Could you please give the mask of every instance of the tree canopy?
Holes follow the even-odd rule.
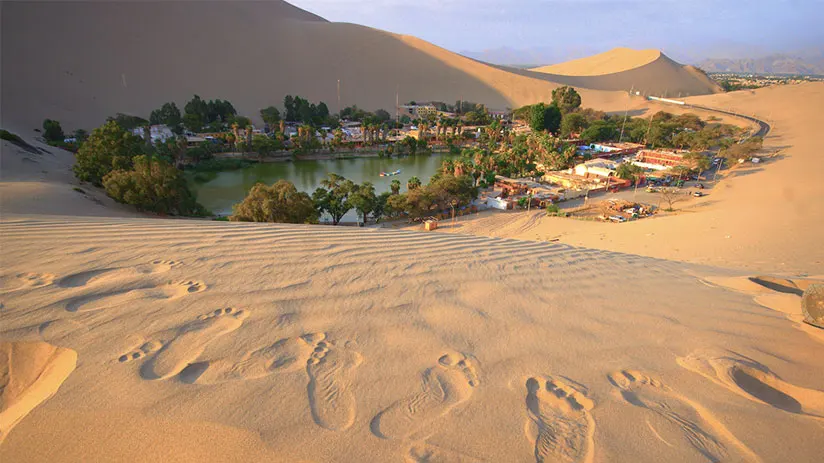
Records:
[[[182,128],[183,120],[180,111],[174,102],[170,102],[162,105],[162,107],[152,111],[149,120],[150,124],[154,125],[163,124],[169,127],[174,133],[178,134],[182,133]]]
[[[281,180],[270,186],[260,183],[254,185],[244,200],[233,207],[233,213],[230,217],[231,221],[289,223],[315,223],[317,219],[317,213],[312,200],[308,194],[298,191],[292,182],[285,180]]]
[[[65,139],[65,135],[62,128],[60,123],[58,121],[49,119],[45,119],[43,123],[43,135],[47,142],[61,142]]]
[[[554,105],[558,107],[563,114],[566,114],[576,110],[580,107],[582,101],[580,96],[575,89],[569,86],[563,86],[552,90],[552,101]]]
[[[133,158],[144,153],[146,145],[142,139],[123,129],[114,121],[109,121],[104,125],[95,129],[76,154],[76,160],[73,170],[78,179],[90,182],[97,186],[101,186],[104,177],[113,170],[127,170],[132,166]]]
[[[138,210],[166,214],[193,216],[207,215],[208,213],[194,198],[188,187],[185,179],[180,171],[162,159],[154,159],[150,156],[141,155],[134,158],[133,169],[117,169],[107,174],[103,179],[102,183],[108,195],[119,202],[135,206]]]

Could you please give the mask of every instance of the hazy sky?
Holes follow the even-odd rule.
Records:
[[[824,0],[492,0],[287,0],[331,21],[352,22],[399,33],[412,34],[454,51],[480,51],[505,47],[516,49],[542,49],[544,55],[584,55],[620,46],[661,49],[676,58],[687,61],[710,57],[754,57],[771,52],[816,48],[824,49]]]

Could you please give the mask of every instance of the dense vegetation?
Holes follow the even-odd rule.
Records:
[[[164,214],[195,216],[207,215],[208,211],[198,204],[189,190],[182,173],[171,163],[183,156],[186,149],[185,137],[159,143],[154,146],[120,127],[116,121],[112,120],[95,130],[79,148],[73,169],[77,178],[105,188],[106,193],[118,202],[133,205],[139,210]]]

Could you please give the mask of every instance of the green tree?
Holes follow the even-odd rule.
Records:
[[[337,225],[345,214],[354,207],[349,201],[349,196],[355,188],[354,183],[337,174],[330,173],[327,178],[322,181],[320,187],[316,189],[312,196],[313,201],[316,209],[319,214],[326,213],[332,218],[333,225]]]
[[[77,178],[83,181],[87,181],[97,186],[102,186],[103,178],[113,170],[127,170],[131,168],[134,157],[143,154],[146,146],[142,139],[123,129],[114,121],[109,121],[104,125],[93,130],[87,141],[82,145],[76,154],[76,159],[73,169]]]
[[[106,122],[111,121],[116,122],[119,126],[125,130],[130,131],[137,128],[143,127],[149,124],[149,121],[140,117],[121,113],[117,113],[114,117],[108,117]]]
[[[84,142],[88,139],[89,135],[87,131],[83,129],[78,129],[73,133],[73,136],[76,140],[76,144],[77,142],[78,146]]]
[[[397,179],[393,179],[390,184],[391,194],[395,195],[399,194],[401,186],[401,182]]]
[[[149,156],[142,155],[134,158],[134,166],[132,170],[115,170],[107,174],[103,179],[102,183],[108,195],[119,202],[135,206],[138,210],[158,213],[191,216],[201,216],[209,214],[194,198],[188,187],[185,179],[180,171],[166,161],[159,159],[153,159]]]
[[[275,151],[281,148],[280,143],[266,135],[254,135],[251,146],[253,151],[257,153],[260,159],[267,157]]]
[[[562,114],[559,108],[554,103],[546,107],[545,115],[544,119],[545,123],[545,129],[552,133],[558,133],[560,129],[562,118]]]
[[[365,182],[360,185],[355,185],[349,197],[349,202],[356,211],[362,220],[362,223],[366,223],[368,215],[374,210],[377,199],[374,186],[369,182]]]
[[[415,176],[414,176],[409,179],[409,180],[407,184],[407,188],[408,190],[412,190],[417,189],[421,187],[421,182],[419,178]]]
[[[391,118],[391,116],[389,112],[383,109],[379,109],[374,112],[374,116],[376,117],[378,121],[383,122],[389,121]]]
[[[312,200],[308,194],[298,191],[292,182],[285,180],[280,180],[269,187],[261,183],[254,185],[244,200],[233,207],[233,214],[228,218],[232,221],[290,223],[315,223],[317,219],[317,211]]]
[[[560,110],[564,114],[574,111],[581,106],[581,97],[574,88],[567,86],[563,86],[552,90],[552,101]]]
[[[153,125],[163,124],[169,127],[175,134],[181,134],[182,132],[183,119],[181,115],[180,111],[174,102],[170,102],[162,105],[162,107],[152,111],[148,122]]]
[[[589,126],[585,116],[576,112],[571,112],[564,115],[562,118],[560,130],[562,137],[566,138],[575,133],[579,134]]]
[[[683,160],[687,162],[690,169],[699,173],[703,172],[707,170],[711,167],[711,162],[708,156],[701,153],[695,152],[691,152],[683,155]]]
[[[611,122],[596,120],[581,133],[580,139],[587,143],[593,143],[611,140],[617,138],[619,134],[616,126]]]
[[[389,192],[384,192],[377,196],[372,213],[373,217],[378,224],[383,217],[389,215],[389,210],[388,206],[389,198],[397,195],[393,195]]]
[[[262,120],[267,124],[273,132],[278,125],[281,119],[280,111],[274,106],[270,106],[260,110],[260,115]]]
[[[58,121],[49,119],[45,119],[43,123],[43,135],[46,141],[50,143],[61,142],[66,138],[60,123]]]
[[[622,163],[617,167],[616,172],[617,176],[622,179],[636,181],[644,171],[641,167],[628,163]]]

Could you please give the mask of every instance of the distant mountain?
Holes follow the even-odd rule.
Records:
[[[802,57],[788,54],[774,54],[760,58],[736,59],[708,59],[699,63],[697,66],[708,72],[725,72],[771,74],[787,74],[824,75],[824,53],[819,53]]]

